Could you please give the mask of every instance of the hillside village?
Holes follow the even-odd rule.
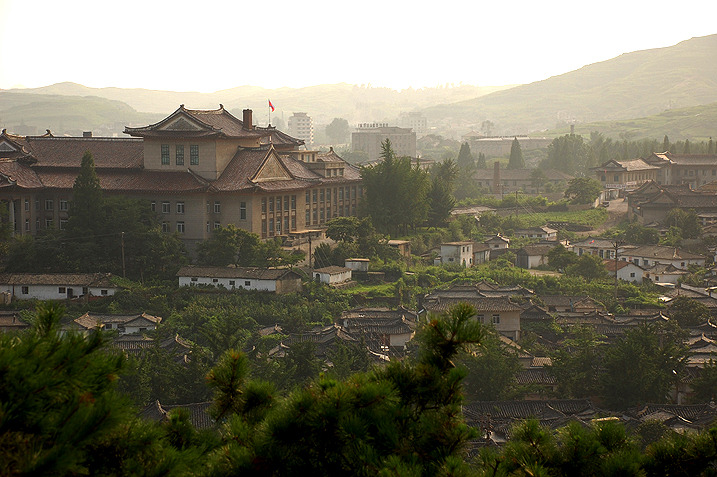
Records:
[[[379,137],[380,160],[360,168],[346,162],[334,151],[310,150],[303,141],[276,129],[254,126],[250,109],[239,119],[225,110],[192,110],[182,107],[151,126],[125,129],[136,140],[93,137],[18,136],[3,130],[0,140],[0,197],[6,206],[6,263],[0,281],[2,332],[29,329],[32,304],[41,300],[66,302],[62,333],[103,331],[110,337],[109,349],[127,356],[143,380],[121,379],[144,418],[165,421],[174,407],[192,409],[191,420],[198,429],[214,426],[201,377],[225,350],[235,347],[247,350],[262,376],[286,388],[307,382],[322,372],[339,376],[408,359],[416,352],[416,333],[436,316],[450,314],[458,304],[469,304],[473,320],[484,325],[493,342],[462,358],[467,370],[465,420],[483,436],[472,442],[476,447],[506,444],[515,423],[532,416],[555,430],[570,421],[586,422],[610,416],[632,427],[656,420],[673,431],[705,430],[716,417],[717,296],[713,296],[713,265],[717,249],[712,228],[717,226],[717,155],[711,142],[706,154],[660,152],[641,159],[612,159],[587,171],[594,177],[578,177],[551,169],[525,169],[516,137],[507,170],[497,161],[482,170],[473,159],[404,168],[389,139]],[[147,225],[156,229],[157,250],[173,246],[176,258],[157,266],[131,267],[128,280],[126,261],[152,262],[125,248],[136,236],[123,230],[112,201],[121,196],[148,210]],[[399,200],[402,188],[380,190],[372,183],[410,173],[411,203],[427,202],[417,218],[407,216]],[[650,340],[663,362],[633,362],[637,375],[629,370],[623,348],[634,339]],[[443,204],[430,191],[440,186],[452,195],[468,175],[478,195],[460,206],[452,199]],[[101,249],[81,245],[95,236],[113,236],[114,260]],[[102,202],[109,223],[100,227],[84,197]],[[52,248],[52,237],[84,254],[96,254],[78,262],[72,250]],[[394,201],[401,219],[378,219]],[[156,367],[158,358],[173,363],[171,372]],[[156,388],[143,384],[147,379],[166,383]],[[41,259],[48,254],[57,257],[51,264]],[[159,287],[147,280],[165,279]]]
[[[530,84],[499,87],[458,86],[403,90],[344,84],[272,90],[247,86],[211,93],[185,93],[61,84],[32,89],[0,90],[0,450],[0,475],[568,475],[712,475],[717,468],[717,146],[712,137],[717,110],[717,89],[712,81],[717,34],[663,48],[633,52]]]

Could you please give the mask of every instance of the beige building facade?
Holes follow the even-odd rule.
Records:
[[[363,192],[359,170],[344,161],[332,150],[327,153],[301,150],[304,142],[270,127],[262,128],[252,125],[252,110],[245,110],[241,121],[222,108],[215,110],[188,110],[183,105],[164,120],[145,127],[124,129],[131,138],[55,137],[50,134],[32,137],[15,136],[4,131],[0,137],[0,199],[8,203],[10,219],[16,234],[34,234],[48,229],[63,228],[67,221],[72,189],[85,150],[92,153],[102,189],[105,193],[146,200],[159,218],[164,232],[179,234],[190,248],[209,237],[214,229],[231,224],[265,238],[298,234],[322,225],[331,218],[355,214]]]

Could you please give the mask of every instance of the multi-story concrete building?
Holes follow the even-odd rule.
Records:
[[[213,229],[231,224],[265,238],[300,234],[335,217],[355,214],[362,192],[360,170],[344,161],[332,151],[325,153],[298,149],[305,143],[271,127],[263,128],[252,125],[252,110],[245,110],[241,121],[221,107],[216,110],[190,110],[182,106],[157,124],[124,130],[131,138],[55,137],[49,134],[31,137],[14,136],[4,131],[0,137],[0,199],[9,204],[9,219],[16,234],[35,234],[46,229],[63,228],[67,220],[73,185],[85,150],[92,153],[102,189],[105,193],[147,200],[161,219],[163,231],[180,233],[189,248],[210,236]]]
[[[390,126],[386,123],[363,123],[358,125],[357,130],[352,133],[352,151],[362,151],[367,153],[369,162],[378,160],[382,150],[381,145],[387,138],[390,142],[393,150],[398,157],[416,157],[416,133],[410,129]]]
[[[418,136],[423,136],[428,132],[427,119],[421,112],[407,112],[409,113],[402,114],[400,118],[400,123],[401,127],[406,128],[412,129]]]
[[[313,119],[304,112],[294,112],[292,116],[288,120],[288,131],[289,135],[304,141],[306,144],[310,145],[314,143],[314,136]]]

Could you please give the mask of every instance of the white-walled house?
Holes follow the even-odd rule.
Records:
[[[370,260],[365,258],[346,258],[345,261],[345,267],[353,270],[359,272],[368,272]]]
[[[688,266],[692,264],[703,266],[705,265],[705,257],[673,247],[657,245],[645,245],[632,248],[626,248],[620,255],[620,259],[632,262],[644,268],[652,267],[659,264],[672,265],[677,269],[687,270]]]
[[[60,300],[81,297],[102,297],[114,295],[121,288],[112,283],[111,274],[100,273],[74,274],[42,274],[20,273],[6,273],[0,275],[0,293],[8,293],[14,299]]]
[[[641,267],[632,262],[617,260],[617,273],[618,279],[635,283],[642,283],[643,277],[645,270]],[[603,262],[611,278],[615,276],[615,271],[616,261],[614,260],[604,260]]]
[[[335,266],[330,266],[316,269],[312,272],[314,279],[329,285],[334,285],[346,282],[352,280],[352,271],[350,268]]]
[[[300,291],[302,287],[300,275],[292,270],[288,269],[276,269],[241,267],[188,266],[184,266],[177,273],[180,286],[191,286],[208,285],[217,287],[222,286],[229,290],[241,289],[274,292],[279,294]]]
[[[440,246],[440,264],[444,265],[449,264],[458,264],[464,267],[468,268],[473,266],[473,242],[467,241],[462,241],[460,242],[456,242],[442,243]]]
[[[484,241],[484,243],[488,244],[491,249],[507,249],[510,244],[510,239],[499,234],[496,235]]]

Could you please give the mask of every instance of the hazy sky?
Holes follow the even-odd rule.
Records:
[[[203,1],[125,0],[117,3],[104,0],[0,0],[0,88],[43,86],[67,80],[98,88],[109,86],[210,92],[242,85],[255,85],[269,88],[343,82],[402,88],[452,83],[491,85],[527,83],[560,74],[631,51],[668,46],[693,37],[717,33],[717,0],[654,1],[635,0],[572,1],[531,0],[473,1],[313,0],[221,0]]]

